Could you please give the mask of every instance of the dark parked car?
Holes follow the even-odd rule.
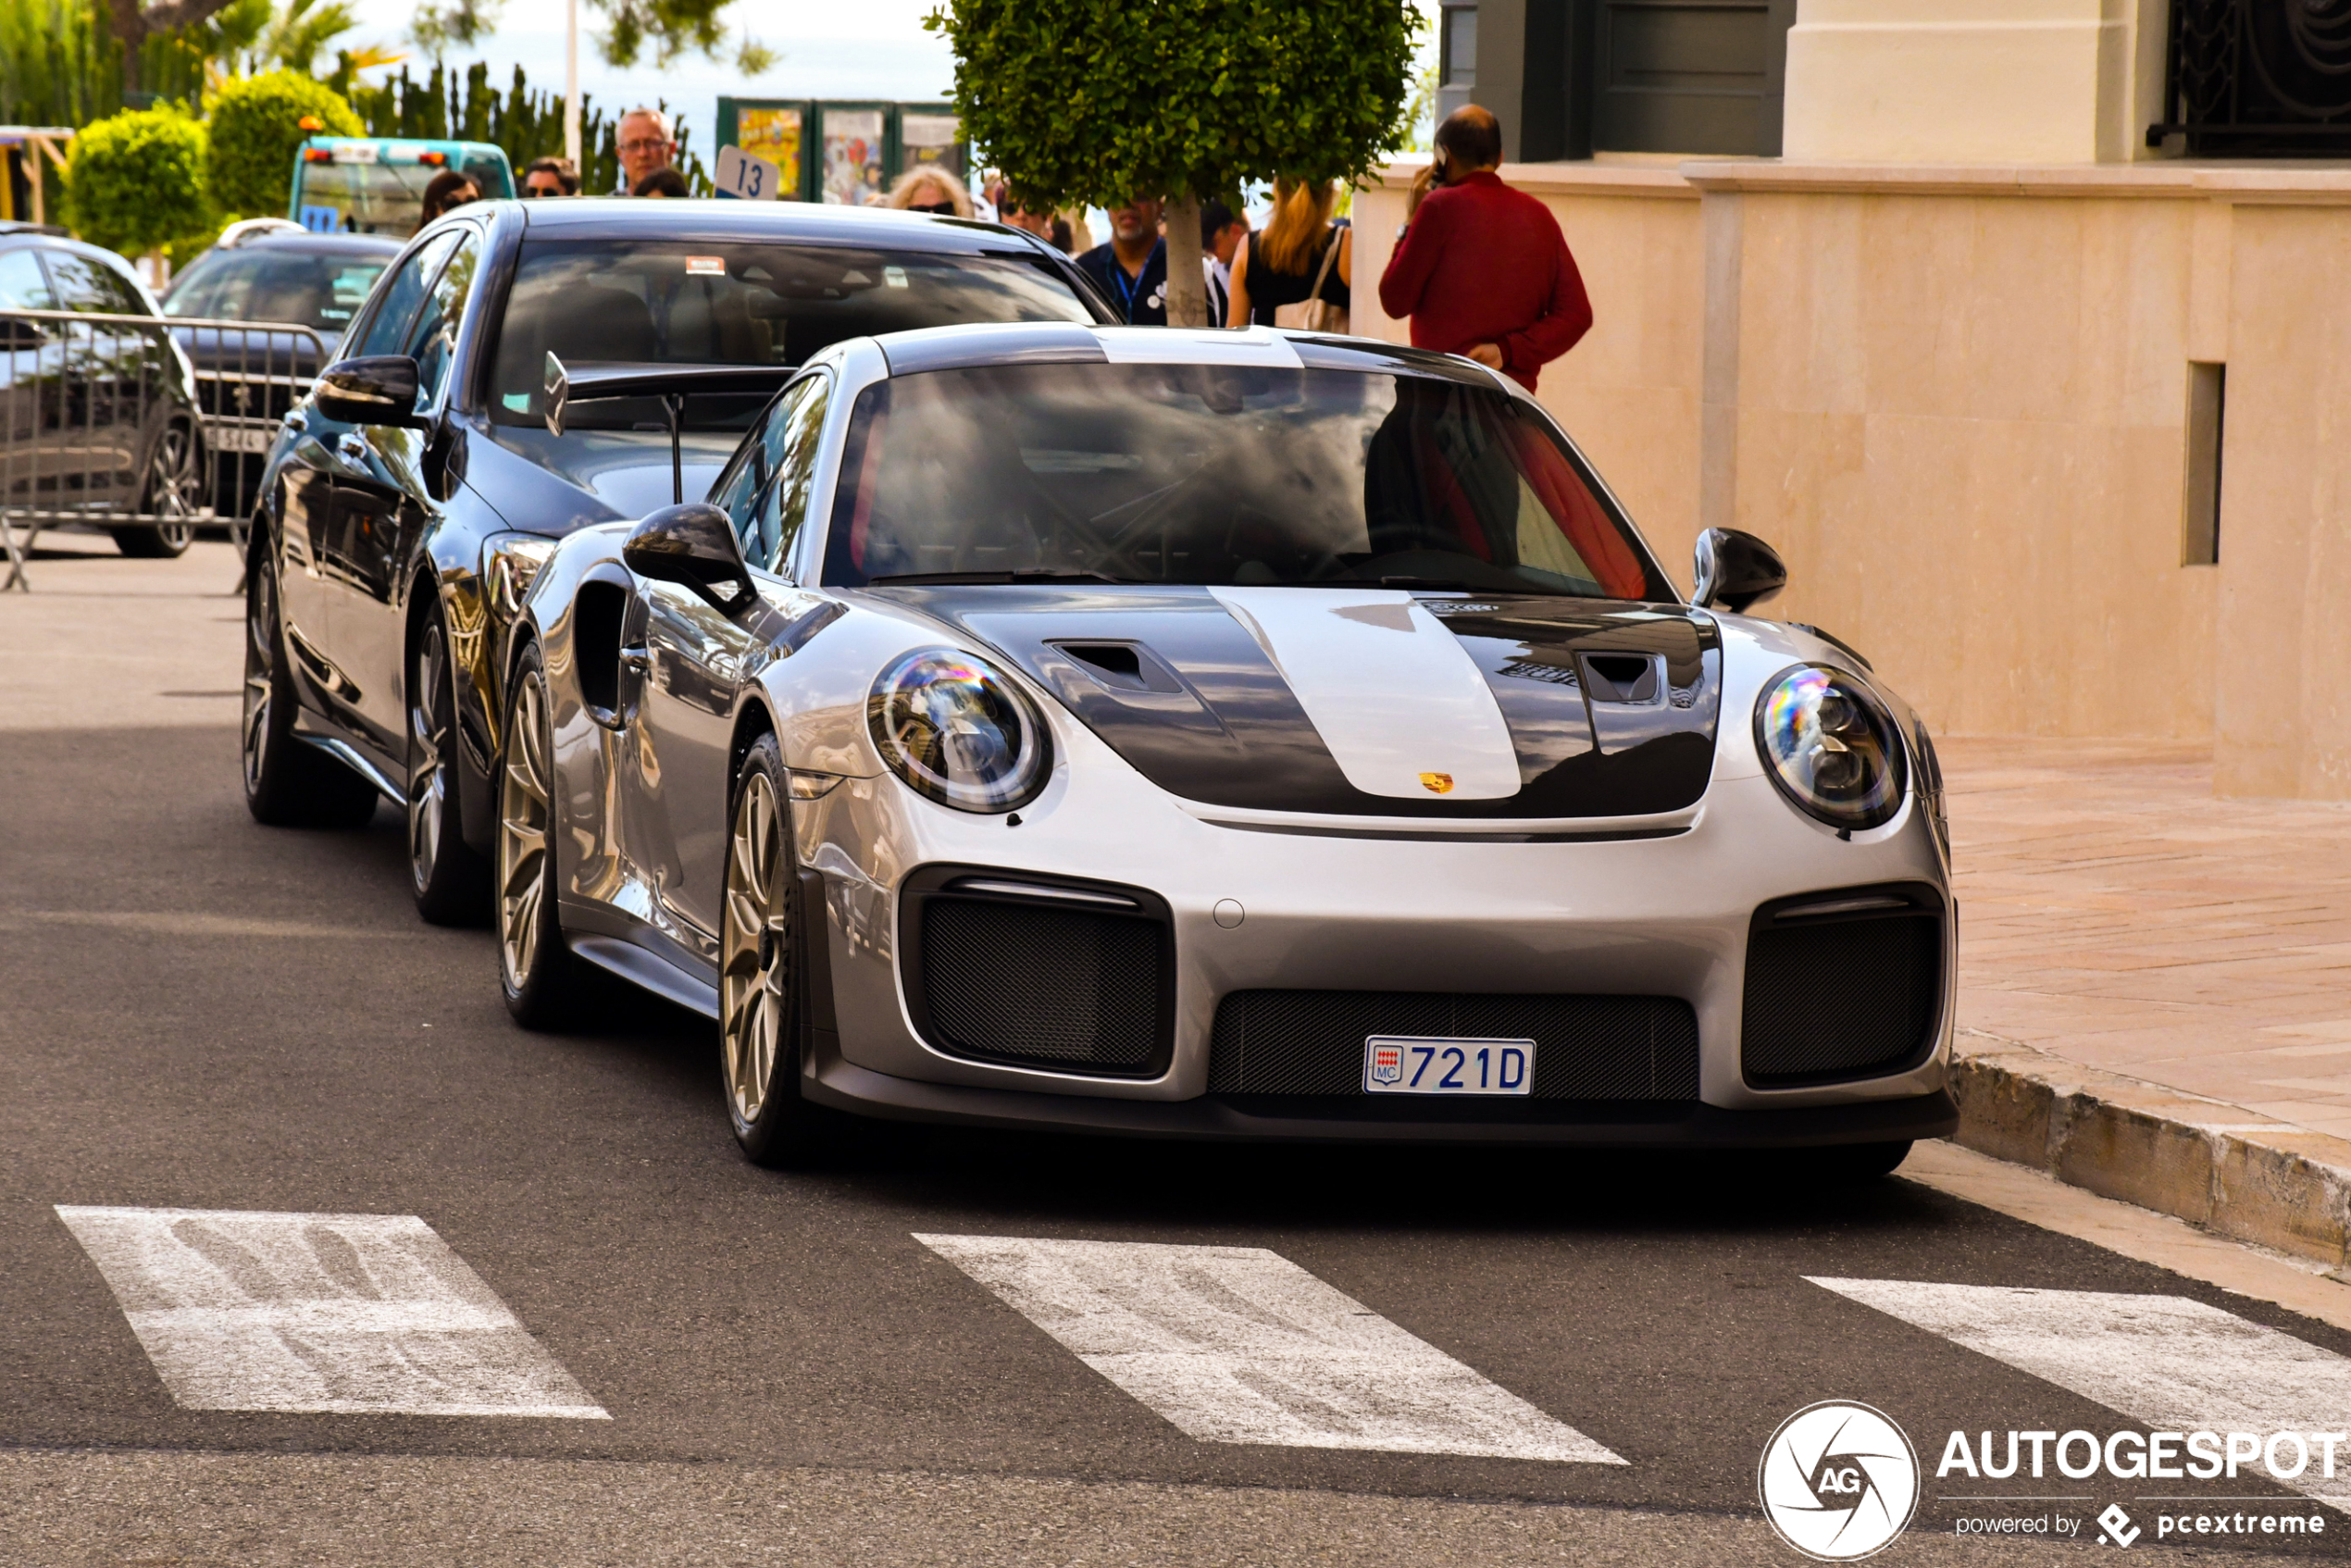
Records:
[[[268,455],[248,577],[243,782],[255,816],[275,824],[365,820],[378,792],[406,806],[416,902],[428,920],[471,920],[485,912],[504,641],[533,577],[564,534],[703,495],[753,420],[802,361],[833,342],[906,328],[1012,320],[1109,321],[1111,311],[1064,255],[1008,228],[893,212],[785,204],[578,201],[471,205],[419,232],[382,278],[310,395],[292,411]],[[670,367],[661,391],[626,398],[595,398],[599,377]]]
[[[160,300],[166,317],[295,325],[314,330],[317,342],[304,334],[192,326],[173,332],[194,366],[200,407],[209,423],[216,466],[211,502],[222,518],[247,517],[253,511],[275,429],[296,400],[297,392],[332,354],[377,280],[402,249],[397,240],[355,234],[313,234],[281,219],[238,224],[173,280]]]
[[[0,496],[10,510],[36,528],[105,527],[129,556],[177,556],[188,548],[203,500],[203,446],[191,366],[164,330],[102,322],[70,322],[0,317]],[[121,257],[44,226],[0,222],[0,311],[61,312],[104,317],[157,317],[155,304]],[[133,516],[168,519],[160,522],[108,521]]]

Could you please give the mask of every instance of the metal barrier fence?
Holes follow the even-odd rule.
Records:
[[[180,554],[199,525],[225,523],[241,550],[267,453],[287,411],[305,394],[330,350],[321,333],[304,325],[50,311],[0,310],[0,549],[5,549],[8,575],[0,587],[30,590],[24,560],[42,531],[63,527],[105,529],[127,555],[167,556]]]

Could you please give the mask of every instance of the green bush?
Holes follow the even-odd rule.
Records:
[[[226,84],[211,98],[211,187],[213,198],[225,212],[241,217],[286,215],[292,166],[301,143],[310,134],[361,136],[366,130],[344,98],[321,82],[291,71],[282,70]],[[303,130],[300,121],[305,117],[315,118],[323,128],[317,132]]]
[[[66,217],[76,232],[92,243],[130,255],[143,254],[207,228],[206,163],[207,138],[205,127],[174,106],[120,113],[85,127],[74,139],[66,175]]]

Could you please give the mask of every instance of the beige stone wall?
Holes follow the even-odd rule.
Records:
[[[2342,285],[2351,278],[2351,214],[2340,208],[2238,207],[2229,219],[2227,439],[2222,467],[2216,787],[2221,793],[2351,800],[2351,304]]]
[[[1700,525],[1747,528],[1784,550],[1794,585],[1771,614],[1819,623],[1859,645],[1947,733],[2217,740],[2221,791],[2351,798],[2351,304],[2336,297],[2351,268],[2351,171],[2289,167],[2207,168],[2172,162],[2134,166],[1948,168],[1716,162],[1661,168],[1562,164],[1504,170],[1558,213],[1593,294],[1598,323],[1586,342],[1543,375],[1541,397],[1587,448],[1685,584],[1689,540]],[[2193,358],[2229,366],[2220,566],[2182,565],[2188,366]],[[1401,339],[1375,295],[1409,168],[1362,196],[1356,330]]]

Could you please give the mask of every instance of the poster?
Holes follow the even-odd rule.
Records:
[[[939,165],[960,180],[966,176],[962,151],[959,120],[953,114],[904,110],[901,118],[902,168],[909,169],[925,165]]]
[[[877,200],[883,193],[885,147],[884,143],[884,111],[877,109],[827,109],[821,121],[822,155],[820,198],[826,204],[861,205]]]
[[[797,195],[802,183],[802,155],[804,129],[804,112],[801,106],[740,106],[737,118],[736,144],[747,155],[774,164],[781,175],[781,190],[789,199]]]

